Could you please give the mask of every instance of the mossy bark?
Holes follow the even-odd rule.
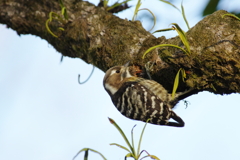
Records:
[[[61,8],[57,0],[48,1],[48,0],[35,1],[15,0],[0,0],[0,23],[4,24],[16,31],[19,35],[24,34],[29,34],[38,36],[45,40],[64,56],[80,58],[86,62],[90,63],[104,71],[115,65],[121,65],[128,61],[143,66],[150,61],[153,65],[150,71],[152,77],[170,91],[171,91],[176,73],[180,68],[184,69],[187,75],[186,81],[180,83],[179,90],[182,91],[189,87],[197,89],[199,91],[205,90],[219,94],[240,93],[240,21],[228,16],[222,17],[227,11],[218,11],[206,17],[189,30],[186,34],[190,45],[191,54],[187,55],[178,49],[169,47],[165,48],[160,48],[148,54],[144,60],[142,57],[143,53],[149,48],[155,45],[162,44],[173,44],[185,48],[178,36],[170,39],[163,37],[157,38],[143,28],[139,21],[134,22],[121,19],[109,13],[102,7],[97,7],[90,3],[79,0],[64,0],[64,6],[66,7],[69,19],[64,19],[61,15]],[[59,18],[54,19],[49,24],[51,31],[58,36],[57,38],[51,35],[47,30],[45,24],[51,11],[61,16],[63,20]],[[59,26],[65,30],[60,30]]]

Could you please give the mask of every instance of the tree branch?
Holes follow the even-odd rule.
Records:
[[[240,93],[240,21],[226,16],[222,19],[222,15],[228,13],[225,11],[218,11],[213,14],[206,17],[186,33],[190,46],[191,54],[187,55],[178,49],[174,48],[160,48],[148,54],[144,60],[142,58],[143,53],[150,47],[160,44],[174,44],[184,48],[184,46],[178,36],[170,39],[165,39],[165,37],[156,38],[144,29],[139,21],[134,22],[121,19],[109,13],[102,7],[97,7],[90,3],[79,0],[65,0],[64,3],[69,18],[65,20],[61,13],[61,7],[57,0],[47,1],[48,0],[36,1],[14,0],[0,0],[0,8],[1,12],[0,19],[0,23],[4,24],[16,31],[19,35],[24,34],[30,34],[38,36],[45,40],[64,56],[80,58],[86,62],[90,63],[104,71],[113,66],[123,64],[130,60],[134,64],[143,66],[148,62],[154,64],[150,71],[151,76],[171,92],[174,79],[177,72],[180,68],[184,69],[187,74],[186,82],[180,82],[179,91],[183,91],[187,88],[194,88],[198,91],[205,90],[220,94]],[[49,16],[50,11],[56,13],[64,19],[58,18],[54,19],[49,24],[51,31],[58,36],[57,38],[51,35],[47,30],[45,24]],[[57,29],[62,26],[64,31]]]

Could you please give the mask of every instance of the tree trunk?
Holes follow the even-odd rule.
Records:
[[[129,61],[134,64],[144,67],[147,63],[153,64],[149,71],[153,79],[160,83],[167,89],[171,91],[173,87],[174,78],[180,68],[184,69],[186,76],[185,82],[180,83],[178,90],[182,91],[188,88],[195,88],[194,93],[205,90],[219,94],[240,93],[240,21],[228,16],[222,17],[227,11],[218,11],[206,17],[192,28],[186,33],[190,48],[191,53],[187,55],[179,49],[171,47],[160,48],[147,54],[146,58],[142,59],[143,53],[150,47],[160,44],[173,44],[185,48],[181,40],[178,36],[170,39],[163,37],[157,38],[143,28],[139,21],[130,21],[121,19],[108,12],[102,7],[97,7],[88,2],[77,0],[64,0],[64,5],[66,8],[68,19],[61,15],[61,8],[59,2],[55,0],[28,1],[24,0],[0,0],[0,8],[1,12],[0,19],[0,23],[4,24],[16,31],[19,35],[24,34],[30,34],[38,36],[45,40],[64,56],[80,58],[86,62],[90,63],[104,71],[113,66],[117,65],[121,65]],[[52,22],[48,21],[49,32],[45,26],[51,12],[53,16]],[[56,14],[60,15],[57,18]]]

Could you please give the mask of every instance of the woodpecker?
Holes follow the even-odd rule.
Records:
[[[146,78],[137,77],[133,70],[128,66],[128,63],[122,66],[116,66],[111,68],[106,72],[103,80],[103,84],[105,89],[111,98],[112,101],[115,106],[120,112],[123,115],[131,119],[138,120],[145,122],[149,119],[149,123],[158,125],[162,125],[178,127],[184,127],[184,122],[177,114],[172,111],[172,109],[178,101],[178,97],[182,95],[182,93],[177,93],[174,99],[173,99],[166,89],[160,84],[153,80],[145,79]],[[168,120],[172,118],[175,122],[170,121]]]

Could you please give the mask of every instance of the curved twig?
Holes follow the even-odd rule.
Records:
[[[89,80],[93,73],[94,72],[95,66],[93,66],[92,70],[89,76],[85,81],[81,82],[80,81],[80,73],[78,76],[78,82],[79,84],[83,84],[87,82]]]

